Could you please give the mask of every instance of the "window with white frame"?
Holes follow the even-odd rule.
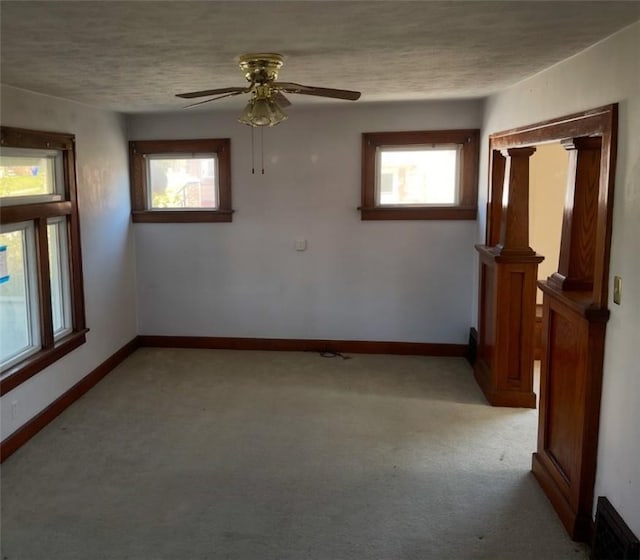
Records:
[[[132,199],[132,221],[137,222],[232,222],[230,164],[230,139],[163,140],[130,141],[130,176]]]
[[[419,131],[363,133],[362,168],[362,198],[361,215],[363,220],[380,220],[475,219],[477,208],[477,182],[479,147],[479,130],[444,130],[440,131]]]
[[[80,256],[79,225],[75,179],[75,148],[73,135],[1,127],[0,165],[0,393],[4,394],[84,342],[86,334]]]

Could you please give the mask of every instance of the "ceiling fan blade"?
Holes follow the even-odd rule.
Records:
[[[219,95],[229,93],[241,93],[247,91],[247,88],[237,87],[226,87],[228,88],[223,88],[208,90],[176,94],[176,98],[177,97],[188,99],[208,96],[215,95]]]
[[[291,103],[281,91],[275,90],[272,95],[273,100],[277,103],[277,105],[283,108],[287,107],[291,105]]]
[[[342,99],[349,100],[356,100],[360,98],[361,94],[360,92],[347,90],[309,86],[288,82],[274,82],[270,85],[278,90],[290,93],[309,95]]]
[[[243,91],[237,91],[218,96],[213,98],[198,102],[186,106],[183,108],[188,108],[203,104],[220,99],[224,98],[238,95],[242,93],[244,93],[244,89]]]

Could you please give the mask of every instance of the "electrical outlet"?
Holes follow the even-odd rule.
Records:
[[[614,303],[620,305],[621,303],[622,280],[620,276],[615,276],[614,279],[614,284],[613,299]]]

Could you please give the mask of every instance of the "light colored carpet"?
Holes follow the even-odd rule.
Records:
[[[318,354],[195,350],[140,349],[2,465],[2,557],[7,560],[227,559],[232,560],[585,559],[586,548],[570,541],[548,501],[530,473],[531,454],[535,447],[537,415],[533,410],[489,408],[475,384],[469,365],[462,359],[391,356],[352,355],[352,359],[322,358]]]

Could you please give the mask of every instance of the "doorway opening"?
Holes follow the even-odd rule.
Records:
[[[532,462],[532,471],[554,506],[573,540],[588,540],[591,530],[605,333],[608,314],[609,261],[617,129],[617,105],[610,105],[579,114],[490,135],[490,182],[485,245],[477,245],[480,258],[478,353],[473,373],[491,405],[535,408],[537,395],[533,392],[534,332],[537,290],[542,292],[541,362],[538,441]],[[548,260],[549,274],[538,281],[538,267],[544,258],[532,248],[530,192],[532,156],[552,143],[560,143],[567,154],[568,164],[557,261]]]
[[[530,157],[529,190],[529,221],[530,243],[533,250],[545,258],[539,263],[537,271],[537,281],[544,281],[558,270],[564,208],[567,186],[567,178],[569,162],[569,153],[560,142],[536,145],[536,152]],[[543,291],[537,287],[536,294],[536,301],[534,335],[534,349],[533,392],[539,396],[542,347]]]

